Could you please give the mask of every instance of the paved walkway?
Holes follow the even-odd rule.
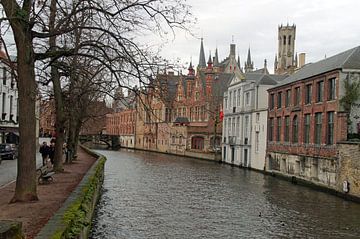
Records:
[[[87,172],[96,159],[90,156],[79,148],[78,153],[78,159],[72,164],[64,165],[64,173],[55,174],[53,183],[41,185],[38,185],[37,189],[38,193],[39,201],[27,203],[17,203],[9,204],[9,202],[14,195],[15,183],[11,183],[4,187],[0,187],[0,220],[6,220],[21,221],[23,226],[23,231],[25,234],[27,239],[32,239],[34,237],[61,206],[71,193],[76,187]]]

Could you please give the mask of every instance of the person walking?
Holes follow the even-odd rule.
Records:
[[[43,167],[44,165],[45,167],[48,158],[49,156],[49,151],[50,149],[48,145],[47,146],[47,142],[43,142],[43,143],[40,148],[39,151],[39,152],[42,156]]]
[[[49,149],[49,157],[52,165],[54,165],[55,148],[55,142],[53,142],[55,141],[51,142]]]

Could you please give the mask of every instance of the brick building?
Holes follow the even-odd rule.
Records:
[[[134,109],[125,109],[123,110],[115,113],[109,114],[106,115],[106,131],[105,133],[109,135],[115,135],[119,136],[121,146],[124,147],[134,148],[135,144],[135,131],[136,113]]]
[[[222,103],[223,95],[226,90],[231,78],[235,74],[241,77],[242,73],[239,64],[236,60],[235,55],[235,45],[231,43],[229,56],[224,61],[219,62],[217,49],[214,57],[209,56],[207,64],[205,60],[203,41],[201,41],[199,63],[196,73],[190,62],[187,75],[176,75],[172,72],[168,72],[163,74],[158,74],[151,84],[154,86],[144,89],[141,100],[142,104],[138,99],[138,114],[136,126],[136,147],[153,150],[181,154],[186,154],[189,152],[197,154],[207,154],[207,157],[213,157],[213,152],[215,148],[220,146],[222,127],[219,118],[219,114],[222,108]]]
[[[39,100],[39,133],[41,137],[50,137],[54,135],[55,133],[55,122],[56,118],[55,107],[55,103],[53,99],[49,99],[45,100]]]
[[[345,95],[344,82],[350,79],[359,80],[360,64],[360,47],[357,47],[312,64],[308,64],[287,78],[275,87],[269,90],[268,130],[266,170],[278,172],[289,175],[293,175],[307,180],[311,180],[331,187],[335,185],[336,179],[337,158],[336,143],[347,139],[347,114],[339,100]],[[353,123],[359,122],[359,118],[351,118]]]

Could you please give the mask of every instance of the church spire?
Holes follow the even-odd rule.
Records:
[[[195,74],[195,72],[192,65],[192,61],[191,59],[190,64],[188,70],[188,76],[194,76]]]
[[[203,38],[201,38],[200,54],[199,57],[199,67],[206,67],[205,55],[204,51],[203,42]]]
[[[218,50],[216,46],[214,61],[213,64],[215,66],[217,66],[219,63],[218,54]]]
[[[240,55],[238,54],[237,64],[240,70],[241,70],[241,66]]]
[[[249,72],[253,70],[254,69],[252,59],[251,61],[251,57],[250,46],[248,50],[247,61],[245,63],[245,72]]]
[[[251,63],[251,57],[250,46],[248,49],[247,62],[247,64],[250,65]]]
[[[213,62],[212,63],[211,51],[209,54],[209,58],[207,64],[208,69],[212,68]]]

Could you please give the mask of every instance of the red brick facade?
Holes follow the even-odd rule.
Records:
[[[267,151],[298,155],[303,155],[317,157],[336,157],[336,151],[335,144],[340,141],[346,139],[347,125],[347,121],[346,114],[339,112],[340,105],[339,100],[339,70],[335,70],[330,72],[313,77],[274,88],[269,90],[268,135],[268,142]],[[291,92],[289,98],[287,92]],[[287,103],[287,97],[291,100]],[[279,119],[281,125],[279,128]],[[281,108],[280,104],[281,99]]]
[[[55,109],[55,104],[54,100],[40,100],[39,103],[39,133],[41,137],[46,136],[53,136],[55,133],[55,122],[56,118]]]
[[[106,134],[113,135],[134,135],[135,131],[136,113],[134,109],[128,109],[116,113],[108,114],[106,116]]]

